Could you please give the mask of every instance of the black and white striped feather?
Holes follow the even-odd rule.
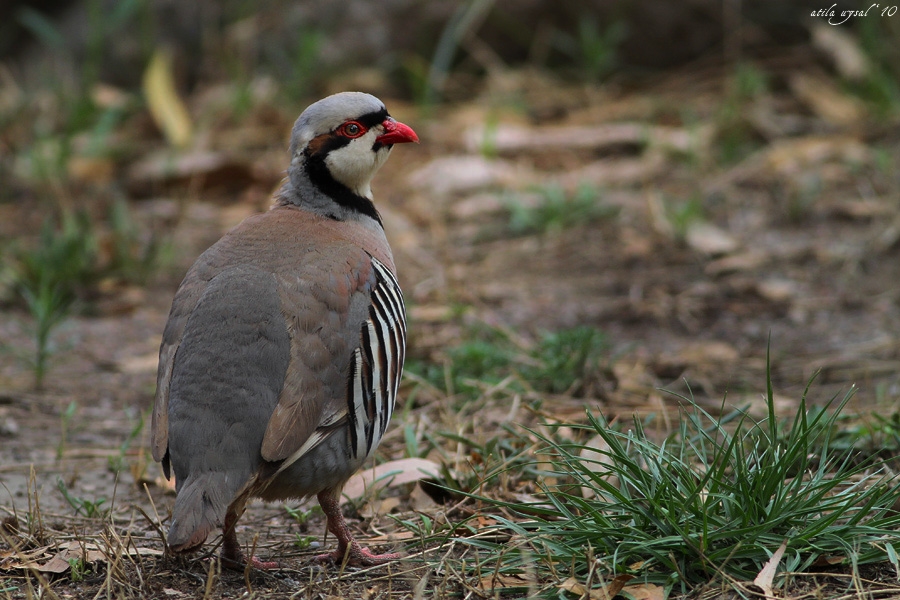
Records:
[[[355,350],[348,385],[348,407],[351,453],[354,459],[367,459],[378,445],[386,430],[395,405],[405,357],[406,336],[405,306],[399,285],[394,274],[383,264],[372,256],[376,282],[372,291],[368,319],[362,324],[360,346]]]

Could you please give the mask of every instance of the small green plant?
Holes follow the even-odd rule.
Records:
[[[575,328],[545,334],[533,352],[534,361],[524,366],[521,374],[535,389],[552,393],[563,393],[576,394],[584,391],[585,382],[596,372],[598,363],[602,355],[608,348],[607,340],[602,332],[592,327],[580,326]]]
[[[125,0],[106,8],[102,0],[90,0],[85,3],[86,23],[83,58],[72,63],[74,80],[54,77],[52,91],[54,95],[55,114],[36,120],[33,130],[35,141],[24,154],[28,163],[30,175],[35,180],[62,181],[68,176],[67,169],[68,161],[76,151],[74,138],[83,132],[91,131],[87,153],[96,156],[100,147],[108,138],[113,128],[119,124],[123,115],[123,107],[105,108],[97,104],[92,95],[101,76],[102,63],[106,59],[107,45],[112,36],[134,26],[141,19],[141,50],[149,51],[148,27],[152,12],[146,9],[149,4],[146,0]],[[54,22],[40,11],[30,6],[24,6],[15,11],[15,18],[21,26],[30,31],[48,52],[56,54],[63,63],[70,61],[72,56],[83,54],[74,50]]]
[[[737,66],[728,86],[726,95],[716,117],[718,128],[718,144],[720,159],[727,164],[733,163],[743,158],[758,146],[746,116],[751,104],[759,97],[768,92],[769,82],[766,73],[751,64],[743,63]]]
[[[88,518],[98,518],[105,517],[108,513],[110,509],[101,509],[101,506],[106,503],[106,498],[101,497],[95,500],[90,500],[73,495],[69,490],[63,479],[58,477],[57,480],[57,487],[60,492],[69,505],[75,510],[76,514],[82,514]]]
[[[503,508],[499,529],[512,532],[521,541],[515,548],[478,538],[466,542],[486,552],[483,561],[498,561],[497,569],[504,572],[527,569],[537,556],[543,577],[552,582],[543,595],[554,598],[559,580],[569,577],[590,582],[625,574],[686,594],[694,584],[753,580],[779,545],[787,546],[781,566],[785,574],[812,569],[819,561],[839,559],[855,572],[861,564],[895,561],[900,517],[894,507],[900,494],[898,479],[877,457],[834,447],[837,422],[854,391],[818,410],[807,405],[811,381],[801,398],[794,418],[788,424],[776,416],[771,378],[766,378],[767,417],[757,422],[740,410],[715,418],[688,397],[681,397],[687,406],[677,431],[660,444],[637,419],[627,430],[589,413],[584,435],[602,438],[604,448],[533,432],[546,446],[538,452],[552,456],[552,484],[541,484],[543,495],[530,504],[478,498]],[[585,451],[604,456],[601,460],[586,458]]]
[[[56,460],[61,460],[65,452],[67,446],[68,438],[72,420],[78,408],[77,402],[73,400],[68,405],[65,411],[62,412],[60,416],[60,437],[57,444],[56,453]]]
[[[14,585],[10,585],[6,580],[0,580],[0,593],[10,593],[19,591],[20,589],[19,587]]]
[[[419,110],[420,114],[427,115],[431,108],[432,97],[429,88],[429,62],[417,53],[405,53],[400,63],[400,73],[408,91]]]
[[[313,510],[302,511],[299,509],[290,507],[286,504],[283,506],[285,510],[295,521],[301,528],[305,529],[309,518],[313,515]]]
[[[443,92],[453,66],[455,56],[462,42],[477,29],[493,6],[495,0],[467,0],[458,4],[455,11],[448,20],[435,45],[425,88],[424,105],[431,106],[438,100]]]
[[[432,537],[435,532],[434,521],[425,514],[420,513],[415,520],[409,519],[397,519],[398,523],[407,530],[414,533],[422,540],[426,540]]]
[[[582,326],[543,334],[534,344],[527,346],[520,342],[515,342],[504,330],[488,327],[479,327],[471,332],[471,339],[446,350],[447,360],[443,365],[412,360],[406,365],[409,372],[450,395],[459,395],[463,401],[479,396],[483,388],[507,382],[510,388],[521,391],[527,388],[540,392],[582,395],[588,390],[587,382],[597,374],[601,357],[608,346],[603,332],[591,327]]]
[[[867,74],[862,81],[852,83],[848,86],[865,100],[872,104],[881,116],[887,117],[900,111],[900,85],[897,80],[900,73],[897,64],[897,57],[900,52],[900,45],[897,41],[896,28],[893,19],[862,19],[856,28],[860,45],[869,59]]]
[[[84,559],[78,558],[68,558],[70,580],[74,583],[79,583],[85,580],[86,576],[90,570],[90,565]]]
[[[695,195],[689,198],[679,200],[666,198],[663,203],[665,218],[671,228],[671,232],[675,239],[680,241],[684,241],[691,226],[704,220],[705,216],[705,211],[701,197]]]
[[[52,351],[52,333],[71,313],[79,300],[90,296],[98,282],[107,277],[144,284],[165,259],[169,245],[154,234],[146,235],[133,219],[126,202],[118,201],[112,205],[107,216],[110,233],[108,239],[108,261],[100,261],[98,250],[101,244],[95,227],[86,212],[63,213],[58,225],[50,218],[44,222],[36,244],[32,246],[8,246],[12,258],[10,272],[2,276],[11,281],[11,287],[29,313],[34,323],[35,348],[33,357],[29,359],[33,367],[35,388],[40,389],[43,385]]]
[[[308,535],[297,533],[295,539],[293,542],[294,547],[300,550],[308,549],[317,538],[317,536]]]
[[[308,528],[308,519],[312,516],[315,509],[305,511],[295,508],[293,508],[284,503],[283,508],[296,522],[300,530],[296,535],[293,544],[297,549],[303,550],[309,548],[313,542],[318,538],[307,534]]]
[[[591,184],[580,184],[574,193],[569,194],[560,185],[551,184],[538,189],[539,201],[533,206],[527,206],[513,199],[509,200],[506,205],[509,212],[509,230],[515,235],[556,233],[575,226],[614,216],[619,213],[618,208],[606,205],[599,201],[599,192]]]
[[[533,479],[535,471],[532,451],[534,444],[521,431],[517,431],[509,426],[503,425],[501,433],[482,442],[458,433],[440,432],[440,437],[465,447],[469,457],[468,468],[455,472],[448,470],[443,474],[448,487],[451,491],[469,493],[479,490],[487,482],[491,481],[499,489],[515,489],[513,482],[527,478]]]
[[[92,282],[94,274],[92,269],[96,255],[96,242],[86,215],[80,213],[76,215],[64,214],[60,228],[56,228],[50,220],[44,222],[36,248],[30,249],[15,249],[13,253],[14,267],[13,286],[23,301],[34,322],[35,332],[35,352],[33,363],[35,387],[41,389],[46,372],[48,359],[51,353],[50,338],[52,332],[68,315],[79,293]]]
[[[498,156],[496,141],[499,124],[499,120],[496,114],[490,114],[486,119],[481,141],[480,140],[479,150],[482,156],[489,159],[494,159]]]
[[[576,68],[574,75],[588,82],[599,82],[607,78],[617,67],[619,46],[627,38],[628,28],[625,20],[617,19],[604,28],[597,18],[583,14],[578,20],[578,27],[574,35],[561,31],[556,31],[552,43],[558,51],[565,56],[568,64],[574,64]]]
[[[129,433],[119,446],[119,454],[108,457],[108,467],[110,471],[117,473],[123,470],[127,467],[127,462],[126,455],[133,442],[143,432],[146,417],[146,413],[141,412],[135,421]]]
[[[601,30],[599,23],[595,18],[581,18],[578,22],[577,51],[575,55],[584,79],[593,82],[601,81],[611,74],[617,66],[617,59],[618,47],[627,38],[627,27],[624,21],[618,20],[611,23],[605,30]]]
[[[322,31],[309,27],[299,27],[292,38],[294,44],[286,46],[282,43],[268,43],[264,41],[262,45],[264,63],[262,68],[271,70],[273,75],[280,81],[282,93],[293,103],[298,98],[307,97],[322,75],[320,55],[325,35]]]

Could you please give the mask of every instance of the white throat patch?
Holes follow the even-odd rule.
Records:
[[[334,179],[362,197],[372,200],[371,181],[377,171],[386,161],[390,153],[390,147],[383,146],[376,152],[372,151],[378,132],[374,127],[364,135],[351,141],[347,145],[332,151],[325,157],[325,163]]]

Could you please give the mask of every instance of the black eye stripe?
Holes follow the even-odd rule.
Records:
[[[356,121],[368,129],[374,126],[381,124],[389,115],[386,109],[382,109],[379,111],[370,113],[351,120]]]

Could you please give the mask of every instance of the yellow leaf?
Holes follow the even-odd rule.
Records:
[[[144,73],[143,80],[143,89],[151,116],[170,144],[178,148],[185,148],[189,143],[192,136],[192,123],[186,107],[176,90],[173,76],[171,55],[166,50],[158,49],[154,54]]]

